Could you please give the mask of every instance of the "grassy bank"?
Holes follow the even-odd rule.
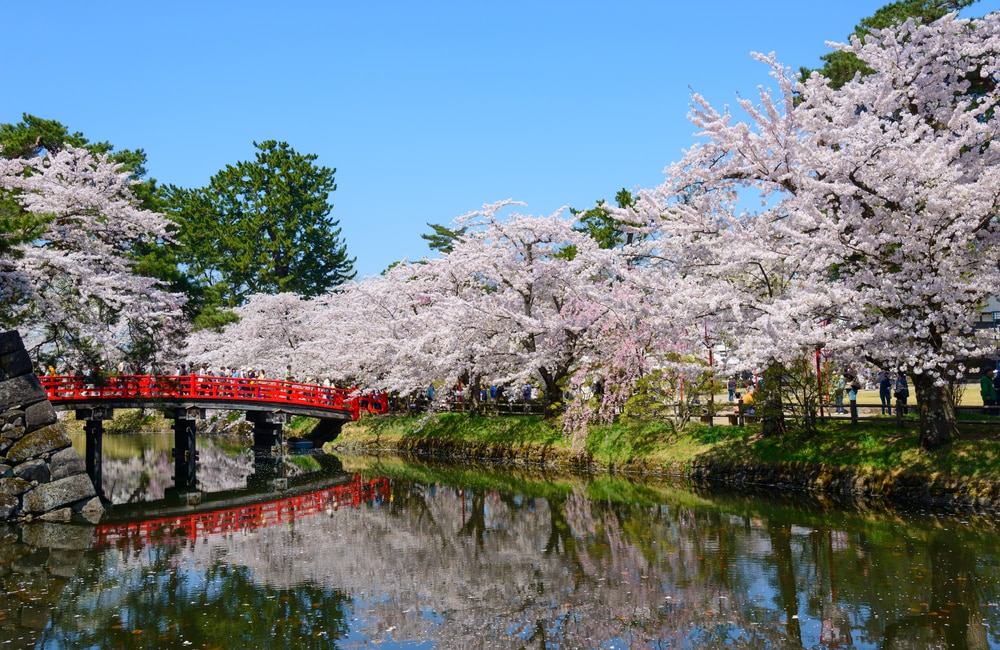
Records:
[[[762,438],[757,427],[711,426],[692,422],[680,433],[674,433],[668,425],[656,423],[592,426],[584,443],[575,449],[556,423],[529,416],[474,418],[456,412],[433,415],[369,417],[347,425],[333,446],[434,451],[440,455],[524,460],[549,464],[590,464],[603,468],[685,473],[695,466],[764,463],[854,470],[861,473],[873,472],[1000,482],[1000,425],[979,425],[960,423],[961,436],[935,453],[920,450],[916,422],[912,415],[901,430],[893,419],[871,420],[852,425],[845,419],[825,421],[814,434],[792,432],[777,438]],[[157,430],[169,432],[173,423],[156,411],[122,410],[104,426],[108,433]],[[286,436],[308,435],[317,422],[310,418],[296,418],[286,428]],[[82,432],[83,423],[66,416],[64,423],[71,432]],[[239,412],[213,414],[216,419],[238,421]]]
[[[591,428],[582,448],[574,449],[554,423],[531,417],[471,418],[463,414],[444,413],[433,416],[370,417],[346,426],[333,447],[360,447],[390,449],[412,449],[431,442],[436,449],[493,449],[501,447],[520,449],[530,446],[549,448],[562,457],[586,457],[596,466],[684,472],[693,465],[712,464],[770,463],[817,466],[861,472],[897,473],[987,481],[1000,480],[1000,430],[967,424],[958,440],[935,452],[921,451],[915,419],[900,430],[892,420],[863,422],[853,426],[846,420],[830,420],[820,425],[816,432],[808,434],[792,432],[778,438],[761,438],[756,427],[709,426],[694,422],[676,435],[664,424],[616,425]]]

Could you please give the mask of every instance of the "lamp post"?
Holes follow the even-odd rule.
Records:
[[[821,422],[824,418],[823,401],[823,388],[820,356],[824,343],[818,343],[815,348],[815,360],[818,392],[819,412]]]
[[[1000,331],[998,331],[998,320],[1000,320],[1000,312],[996,311],[992,311],[993,327],[994,349],[995,363],[996,371],[1000,372]]]
[[[704,322],[704,343],[708,351],[710,371],[709,394],[709,399],[708,422],[710,426],[714,426],[714,361],[712,345],[708,335],[708,322]]]

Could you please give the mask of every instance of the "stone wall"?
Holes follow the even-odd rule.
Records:
[[[41,519],[51,521],[70,521],[75,513],[96,522],[104,511],[79,452],[74,449],[32,368],[32,364],[17,331],[0,332],[0,521]]]

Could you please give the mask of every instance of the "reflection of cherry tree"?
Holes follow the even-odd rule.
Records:
[[[698,495],[604,480],[587,483],[570,479],[526,485],[522,491],[500,492],[480,482],[468,488],[396,478],[391,500],[340,508],[237,534],[209,535],[194,542],[185,537],[169,538],[150,546],[89,553],[102,588],[128,583],[128,589],[105,588],[73,599],[66,611],[54,613],[55,629],[67,629],[99,644],[91,631],[78,630],[96,620],[112,620],[131,634],[130,626],[152,627],[167,619],[195,626],[205,612],[232,611],[240,619],[225,625],[226,634],[265,634],[272,628],[289,634],[289,619],[314,636],[316,647],[361,647],[426,644],[441,647],[501,647],[814,647],[822,645],[824,621],[836,617],[859,647],[875,647],[888,637],[915,647],[948,640],[956,647],[988,647],[984,625],[996,625],[997,614],[981,604],[999,600],[994,521],[988,530],[953,529],[944,521],[913,525],[883,513],[866,516],[811,509],[798,502],[785,506],[747,498]],[[830,520],[843,516],[845,531],[829,530]],[[342,607],[343,617],[326,610]]]
[[[165,448],[145,447],[137,458],[131,444],[126,446],[127,457],[116,457],[106,454],[102,464],[104,494],[115,504],[130,503],[163,499],[167,489],[174,485],[174,462]],[[213,443],[211,438],[199,438],[197,471],[198,489],[208,492],[245,488],[247,477],[253,472],[252,457],[245,454],[235,454]],[[105,448],[114,444],[111,440],[105,440]]]

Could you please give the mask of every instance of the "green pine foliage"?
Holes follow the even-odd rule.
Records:
[[[219,300],[204,305],[210,309],[239,307],[254,293],[275,294],[290,291],[306,297],[318,296],[354,277],[354,258],[348,257],[338,220],[332,218],[329,195],[336,190],[335,169],[315,165],[316,155],[299,153],[286,143],[271,140],[255,144],[258,150],[255,160],[228,166],[212,177],[207,187],[198,189],[168,188],[168,209],[180,226],[179,238],[183,244],[181,264],[187,267],[208,296]]]
[[[463,237],[466,231],[466,228],[451,229],[440,224],[426,223],[432,229],[432,233],[422,234],[419,236],[428,242],[428,247],[443,254],[447,254],[451,253],[455,242]]]
[[[622,223],[613,217],[604,209],[605,201],[601,199],[596,202],[595,207],[584,211],[571,208],[571,213],[578,218],[579,224],[575,229],[586,233],[597,242],[600,247],[606,249],[616,248],[632,242],[633,234],[622,232]],[[623,188],[616,193],[616,202],[619,208],[627,208],[635,205],[635,199],[629,191]]]

